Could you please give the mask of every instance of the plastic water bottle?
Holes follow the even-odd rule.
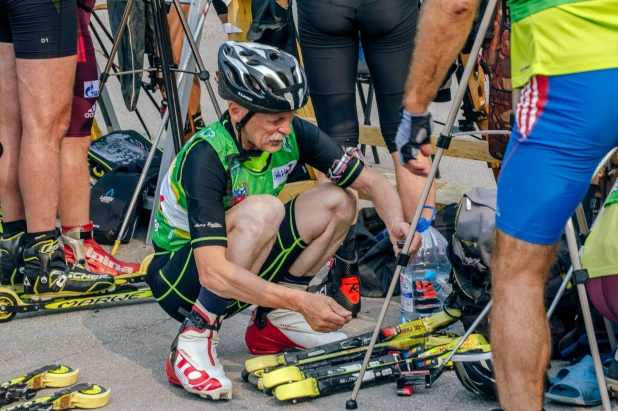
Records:
[[[451,264],[447,256],[447,250],[448,242],[440,232],[431,226],[427,219],[421,218],[418,225],[417,230],[422,236],[422,245],[416,255],[406,268],[401,271],[400,278],[401,300],[401,322],[405,323],[441,311],[449,287],[448,280]]]

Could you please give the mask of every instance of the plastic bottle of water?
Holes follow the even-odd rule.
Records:
[[[441,233],[431,226],[423,217],[418,225],[417,230],[422,235],[422,245],[416,255],[406,268],[401,271],[400,279],[401,299],[401,322],[403,323],[427,316],[442,310],[443,303],[449,289],[448,279],[451,266],[447,256],[447,250],[448,242]]]

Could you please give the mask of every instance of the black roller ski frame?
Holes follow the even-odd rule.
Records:
[[[114,291],[75,297],[66,296],[54,298],[43,301],[33,301],[21,291],[14,291],[8,288],[0,286],[0,323],[10,322],[17,314],[44,311],[57,311],[61,310],[85,308],[119,302],[140,300],[152,297],[152,292],[148,287],[140,288],[130,285],[116,286]]]
[[[365,353],[360,353],[353,360],[333,365],[329,365],[310,368],[311,364],[299,365],[283,367],[263,374],[262,381],[263,390],[268,395],[275,387],[312,378],[319,379],[328,376],[360,370]],[[462,338],[457,336],[444,344],[436,346],[431,346],[424,344],[417,344],[406,350],[398,350],[398,352],[384,352],[389,348],[385,347],[379,348],[372,359],[371,365],[376,361],[382,361],[381,359],[397,355],[400,361],[406,362],[407,366],[411,370],[429,370],[437,368],[444,364],[449,354]],[[489,345],[486,340],[481,334],[473,334],[466,339],[462,346],[461,350],[466,351],[478,349]]]
[[[34,398],[39,390],[46,388],[58,388],[69,387],[77,382],[79,370],[62,365],[55,364],[42,367],[0,384],[0,407],[8,405],[14,402],[28,400]]]
[[[242,374],[245,381],[250,374],[259,370],[268,370],[287,365],[294,365],[306,360],[325,355],[368,346],[371,338],[371,332],[337,342],[327,344],[310,349],[274,355],[263,355],[247,360]],[[382,328],[379,342],[394,342],[402,339],[423,337],[435,333],[457,321],[461,314],[460,310],[449,310],[448,313],[444,311],[427,317],[393,327]]]
[[[280,401],[291,401],[295,402],[300,399],[322,396],[326,396],[336,392],[352,388],[357,379],[361,364],[357,363],[348,367],[344,372],[316,378],[310,378],[276,387],[274,391],[275,397]],[[402,370],[411,371],[410,361],[402,360],[398,354],[394,354],[372,359],[364,378],[364,382],[368,382],[391,381],[400,377]]]
[[[95,384],[85,383],[87,384],[79,384],[56,392],[50,395],[41,397],[3,410],[4,411],[59,411],[77,408],[86,409],[93,409],[103,407],[109,403],[110,390]]]
[[[147,286],[137,287],[136,284],[147,282],[147,268],[154,255],[149,255],[142,262],[139,272],[114,277],[116,288],[112,291],[80,296],[70,296],[46,297],[42,299],[31,298],[24,293],[23,285],[11,286],[0,286],[0,324],[11,321],[18,313],[29,313],[47,310],[52,311],[85,308],[113,303],[146,299],[152,297],[152,292]]]

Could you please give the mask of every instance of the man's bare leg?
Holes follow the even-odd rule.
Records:
[[[301,194],[295,202],[295,216],[297,228],[304,242],[309,244],[290,268],[290,274],[297,276],[313,276],[331,257],[340,245],[349,229],[350,225],[356,217],[356,208],[357,200],[350,190],[344,190],[331,183],[317,185],[318,186]]]
[[[88,164],[87,158],[90,145],[90,137],[70,137],[63,139],[61,144],[60,159],[60,192],[58,212],[63,226],[83,226],[89,223],[90,189],[90,182]]]
[[[28,225],[28,232],[41,232],[54,230],[56,226],[56,214],[58,206],[60,179],[60,144],[69,126],[73,87],[76,65],[76,55],[59,58],[42,60],[32,59],[16,59],[19,96],[23,128],[21,144],[19,171],[19,179]]]
[[[549,327],[546,317],[544,298],[544,286],[555,252],[555,245],[547,246],[531,244],[515,238],[497,230],[495,246],[492,259],[492,296],[494,303],[491,313],[491,339],[494,365],[500,403],[504,411],[537,411],[542,409],[544,376],[549,362],[551,344]],[[532,349],[521,349],[528,346]]]
[[[268,195],[254,195],[247,198],[232,208],[226,215],[226,222],[228,241],[228,247],[226,251],[226,258],[230,261],[258,275],[258,273],[269,254],[277,236],[278,229],[285,215],[284,206],[278,198]]]
[[[22,127],[17,80],[16,64],[13,43],[0,43],[0,142],[3,146],[4,151],[0,163],[0,201],[2,201],[4,222],[11,222],[19,220],[25,220],[26,217],[19,185],[19,156],[21,144]]]
[[[421,196],[422,191],[427,178],[415,175],[411,173],[400,163],[399,156],[399,152],[395,152],[391,154],[395,168],[397,190],[401,199],[404,215],[405,222],[411,222]],[[435,183],[434,183],[427,199],[426,205],[435,207],[436,198]],[[426,208],[422,214],[428,220],[431,218],[433,211]],[[430,159],[419,153],[418,160],[424,162],[429,163]]]

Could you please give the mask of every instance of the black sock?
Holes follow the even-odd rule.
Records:
[[[35,244],[41,241],[51,239],[57,239],[58,235],[58,229],[53,229],[55,230],[39,232],[31,233],[27,233],[25,239],[25,248],[30,247]]]
[[[351,226],[342,243],[338,250],[336,252],[337,256],[345,260],[349,261],[353,261],[356,257],[355,248],[355,226]]]
[[[206,288],[202,287],[198,296],[198,300],[207,311],[212,314],[217,315],[223,315],[227,312],[227,307],[231,301],[230,299],[226,299],[219,296],[213,293]]]
[[[283,277],[281,281],[281,282],[295,285],[308,286],[311,281],[314,278],[305,276],[303,277],[298,277],[293,275],[289,273],[286,273]]]
[[[23,232],[24,234],[26,231],[26,220],[18,220],[10,222],[2,222],[3,232],[3,238],[9,238]]]

